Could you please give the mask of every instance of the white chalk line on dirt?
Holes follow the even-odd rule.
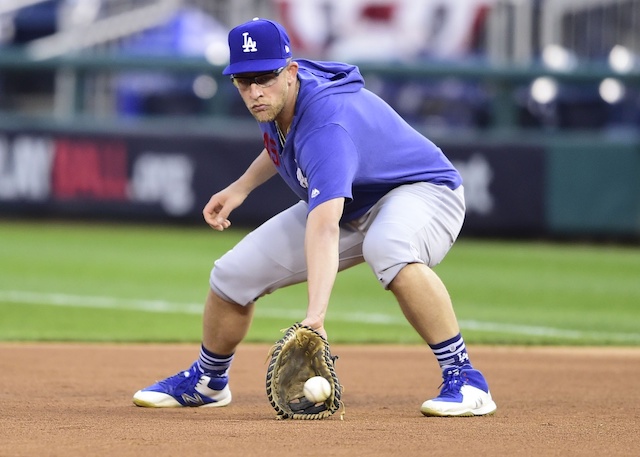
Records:
[[[30,305],[43,305],[67,307],[76,307],[100,309],[117,309],[158,313],[202,314],[203,304],[180,303],[158,300],[125,299],[105,296],[85,296],[55,293],[42,293],[22,291],[0,291],[0,302],[20,303]],[[621,333],[589,332],[548,327],[469,320],[460,320],[459,324],[462,329],[484,332],[495,332],[521,335],[555,337],[569,339],[595,339],[620,342],[640,342],[640,334],[632,333]],[[368,313],[332,311],[326,320],[331,321],[389,325],[405,324],[406,320],[402,317],[379,313]],[[258,307],[255,314],[259,317],[281,318],[300,319],[300,311],[262,307]]]

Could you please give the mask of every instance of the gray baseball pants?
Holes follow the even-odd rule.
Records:
[[[380,282],[386,289],[401,269],[409,263],[423,263],[431,267],[441,262],[457,238],[462,227],[465,211],[464,190],[462,186],[453,191],[445,186],[421,182],[397,187],[387,194],[367,213],[357,220],[341,225],[339,249],[339,271],[364,262],[368,264]],[[225,300],[243,305],[254,302],[260,297],[280,288],[305,281],[307,277],[304,245],[307,204],[301,201],[273,217],[251,232],[233,248],[216,261],[210,275],[210,286],[213,291]]]

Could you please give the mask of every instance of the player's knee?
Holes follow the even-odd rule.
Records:
[[[256,293],[252,288],[246,287],[242,287],[242,280],[239,274],[233,274],[233,271],[223,267],[218,266],[214,266],[210,273],[209,283],[211,290],[217,295],[225,301],[242,305],[246,305],[256,300]]]
[[[386,233],[379,231],[369,231],[365,237],[362,247],[363,256],[366,262],[373,267],[380,268],[384,268],[397,263],[399,260],[407,263],[415,261],[415,255],[411,253],[411,249],[410,242],[392,234],[394,233]]]
[[[406,241],[391,237],[386,234],[381,235],[369,232],[365,238],[362,248],[365,261],[371,268],[381,284],[386,288],[401,268],[408,263],[415,262],[415,258],[411,253]]]

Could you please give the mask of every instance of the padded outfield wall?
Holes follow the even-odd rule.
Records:
[[[218,129],[210,134],[193,134],[184,129],[73,130],[48,128],[32,129],[5,129],[0,131],[0,217],[96,218],[123,221],[167,221],[200,223],[202,208],[210,196],[242,173],[263,146],[256,126],[246,128]],[[571,138],[542,137],[504,140],[436,140],[463,174],[468,210],[463,234],[474,236],[557,237],[598,237],[640,240],[640,141],[634,138],[593,139],[583,136]],[[234,215],[234,224],[254,226],[296,201],[294,195],[276,178],[265,184]]]

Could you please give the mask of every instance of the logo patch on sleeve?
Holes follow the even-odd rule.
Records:
[[[298,167],[297,169],[296,176],[299,182],[300,186],[306,189],[307,187],[308,189],[308,183],[307,179],[304,175],[301,169]]]

